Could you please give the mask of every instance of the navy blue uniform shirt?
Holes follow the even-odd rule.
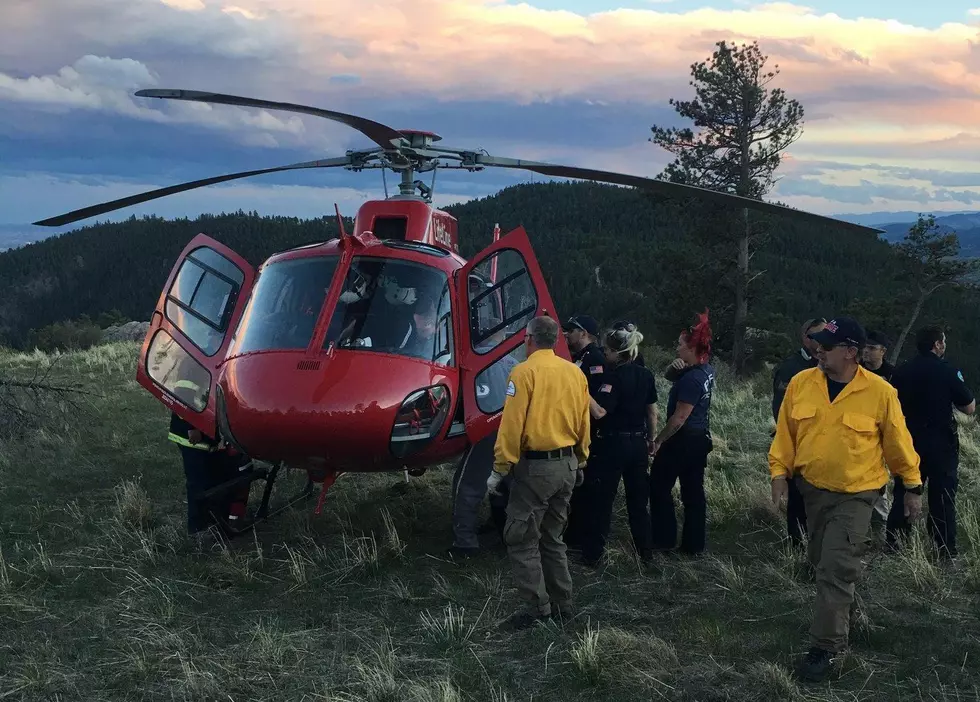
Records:
[[[590,343],[576,354],[572,357],[573,362],[580,367],[585,374],[587,379],[590,394],[593,398],[597,398],[598,388],[603,384],[606,370],[604,354],[596,344]]]
[[[642,432],[647,430],[647,405],[656,404],[658,398],[654,376],[648,369],[630,361],[609,369],[605,375],[605,382],[599,386],[596,401],[607,413],[604,417],[596,422],[599,434],[618,432]]]
[[[702,430],[706,432],[710,431],[709,420],[710,403],[715,379],[715,372],[712,366],[707,363],[702,365],[692,366],[684,369],[679,377],[674,381],[668,397],[667,410],[668,419],[675,411],[677,402],[683,402],[693,405],[691,413],[685,423],[684,428]]]
[[[914,438],[927,436],[952,440],[956,434],[956,425],[952,413],[952,406],[967,406],[974,400],[974,395],[967,386],[960,371],[933,353],[928,352],[911,359],[894,371],[891,381],[897,390],[908,429]]]

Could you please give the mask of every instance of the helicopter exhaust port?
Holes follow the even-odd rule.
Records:
[[[450,393],[446,386],[441,384],[420,389],[408,395],[399,408],[394,421],[389,441],[390,452],[397,458],[403,458],[420,452],[432,442],[441,432],[449,415],[450,405]]]

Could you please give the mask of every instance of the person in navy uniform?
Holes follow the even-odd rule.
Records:
[[[606,372],[605,355],[597,342],[600,329],[598,322],[592,317],[587,315],[573,315],[561,326],[574,363],[582,370],[586,377],[591,397],[596,400],[598,388],[603,384]],[[588,519],[586,515],[588,508],[586,495],[589,488],[584,484],[575,486],[569,505],[568,519],[563,537],[566,546],[576,549],[581,546]],[[595,423],[593,422],[591,430],[592,435],[591,440],[595,441]],[[593,410],[598,408],[593,404]]]
[[[931,325],[918,330],[916,341],[918,355],[897,368],[892,375],[892,384],[896,387],[907,426],[912,436],[915,450],[919,454],[921,479],[928,492],[929,528],[941,556],[951,560],[957,558],[955,499],[958,483],[958,457],[959,447],[957,426],[951,410],[954,406],[965,414],[972,415],[976,408],[975,398],[959,370],[944,359],[947,341],[942,327]],[[903,507],[906,488],[901,479],[896,477],[892,505],[886,528],[886,543],[894,548],[899,534],[908,535],[909,526]]]
[[[589,386],[590,394],[595,397],[596,388],[603,383],[602,375],[605,370],[605,357],[597,342],[600,331],[598,322],[592,317],[587,315],[574,315],[562,327],[567,344],[572,355],[572,360],[586,375]]]
[[[882,377],[890,382],[895,369],[895,367],[884,359],[890,344],[886,336],[881,332],[874,330],[869,330],[867,334],[867,341],[861,352],[861,363],[868,370]]]
[[[798,351],[783,361],[774,371],[772,382],[772,414],[774,421],[778,420],[779,411],[790,380],[801,371],[816,367],[818,362],[816,355],[819,345],[809,336],[823,330],[827,321],[822,317],[808,320],[801,326],[801,345]],[[787,532],[793,545],[798,547],[803,545],[803,535],[807,533],[806,516],[804,501],[795,481],[789,481],[786,515]],[[771,434],[775,436],[775,428]]]
[[[609,531],[613,507],[621,477],[624,483],[630,529],[635,549],[644,563],[652,558],[651,525],[648,509],[649,491],[647,470],[649,449],[657,429],[657,391],[653,374],[646,368],[635,363],[643,336],[634,324],[627,323],[625,328],[609,330],[604,336],[603,347],[607,369],[605,381],[598,389],[595,402],[601,407],[593,423],[596,427],[589,464],[585,471],[586,505],[583,533],[583,562],[596,567],[602,560]]]
[[[711,347],[711,332],[707,312],[698,315],[698,321],[680,334],[677,347],[678,356],[684,363],[673,383],[668,398],[665,426],[655,438],[649,450],[655,457],[649,473],[653,548],[659,551],[673,551],[677,545],[677,524],[672,493],[673,487],[679,478],[684,515],[680,552],[689,555],[698,555],[704,551],[706,539],[706,500],[704,488],[704,474],[712,444],[709,421],[710,404],[715,382],[715,370],[709,362]]]

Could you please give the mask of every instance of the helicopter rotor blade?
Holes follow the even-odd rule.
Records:
[[[389,150],[403,143],[406,139],[399,131],[380,123],[354,115],[297,104],[264,100],[232,95],[201,91],[173,89],[145,89],[135,92],[135,96],[166,99],[261,108],[286,111],[307,114],[332,120],[346,125],[358,131],[385,149]]]
[[[351,162],[349,156],[330,159],[305,162],[276,167],[229,174],[202,179],[157,189],[80,209],[33,223],[35,225],[56,227],[155,199],[201,187],[257,175],[294,170],[345,166]]]
[[[613,172],[524,160],[489,156],[485,154],[477,154],[478,163],[482,165],[507,168],[528,170],[544,175],[596,181],[633,187],[670,197],[693,197],[730,207],[747,208],[766,213],[790,217],[821,224],[830,224],[854,231],[879,234],[883,230],[760,200],[753,199],[695,186]]]

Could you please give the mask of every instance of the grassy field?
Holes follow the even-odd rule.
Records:
[[[82,397],[80,409],[51,414],[24,435],[0,443],[0,700],[441,700],[974,700],[980,697],[980,491],[980,437],[973,423],[963,428],[960,527],[963,557],[956,570],[934,563],[920,527],[913,548],[901,556],[869,553],[862,614],[849,654],[828,684],[798,687],[788,672],[804,649],[814,591],[799,560],[783,545],[784,520],[769,504],[765,454],[769,441],[768,380],[736,384],[722,372],[713,410],[715,445],[709,472],[709,557],[694,562],[669,558],[644,569],[630,554],[622,495],[617,503],[610,565],[598,571],[572,565],[580,616],[570,623],[511,633],[499,626],[518,605],[504,553],[499,550],[461,566],[443,558],[450,539],[449,470],[434,470],[406,484],[402,475],[346,476],[329,493],[322,516],[313,518],[311,502],[231,545],[195,546],[184,536],[183,480],[177,450],[165,440],[168,412],[135,384],[136,344],[117,344],[56,358],[0,353],[0,375],[29,376],[37,365],[55,362],[54,381],[79,381],[96,395]]]

